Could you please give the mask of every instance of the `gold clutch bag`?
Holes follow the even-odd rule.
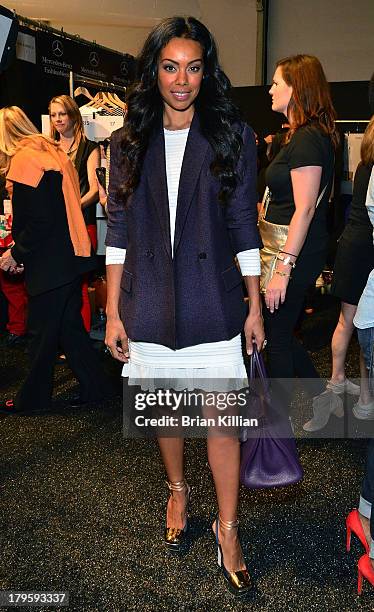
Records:
[[[290,226],[271,223],[265,220],[267,209],[270,201],[271,195],[268,187],[266,187],[260,212],[258,225],[263,245],[263,247],[260,251],[261,266],[260,289],[261,293],[265,293],[268,284],[273,276],[278,254],[283,248],[287,240],[289,227]]]
[[[284,225],[271,223],[265,220],[266,213],[271,199],[271,194],[269,188],[266,188],[262,202],[258,225],[263,245],[263,247],[260,251],[261,266],[260,289],[261,293],[265,293],[268,284],[273,276],[277,260],[277,256],[283,249],[286,243],[288,237],[289,225]],[[318,197],[316,204],[316,210],[327,188],[327,184]]]

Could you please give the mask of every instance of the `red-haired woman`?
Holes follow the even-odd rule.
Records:
[[[334,169],[334,148],[338,141],[334,122],[335,114],[330,95],[329,87],[320,62],[315,56],[297,55],[282,60],[277,63],[270,92],[273,110],[286,116],[290,126],[284,145],[267,169],[266,179],[270,192],[270,198],[264,218],[267,224],[259,224],[264,245],[278,253],[273,276],[264,288],[266,306],[263,311],[267,344],[269,376],[278,379],[290,379],[289,383],[280,380],[285,402],[290,400],[291,380],[296,376],[308,380],[308,391],[312,397],[320,396],[313,403],[314,411],[328,413],[341,410],[340,398],[328,391],[324,395],[325,388],[306,350],[294,335],[294,330],[302,308],[308,287],[314,283],[324,267],[328,236],[326,224],[326,216]],[[280,225],[282,233],[288,229],[287,239],[280,244],[276,237]],[[268,230],[265,236],[264,227]]]

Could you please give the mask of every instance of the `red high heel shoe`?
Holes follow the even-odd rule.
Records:
[[[346,528],[347,532],[346,541],[346,545],[347,551],[350,551],[351,539],[351,531],[359,538],[365,549],[366,553],[369,553],[369,545],[366,539],[365,535],[359,515],[358,509],[353,509],[349,514],[346,519]]]
[[[371,560],[368,554],[364,554],[358,561],[358,595],[361,595],[362,591],[363,583],[363,577],[374,587],[374,570],[372,565]]]

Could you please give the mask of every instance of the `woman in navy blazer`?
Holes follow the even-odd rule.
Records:
[[[108,291],[106,343],[114,357],[130,366],[129,381],[156,371],[155,378],[161,377],[158,365],[167,371],[170,378],[178,378],[198,368],[206,377],[216,362],[221,377],[232,378],[239,360],[242,373],[244,368],[240,345],[240,333],[244,329],[249,354],[254,340],[261,350],[264,338],[259,296],[259,248],[261,244],[257,230],[256,149],[252,130],[240,121],[236,109],[227,96],[229,80],[219,67],[215,43],[209,31],[194,18],[175,17],[164,21],[151,32],[138,59],[139,78],[128,98],[128,114],[125,127],[113,134],[111,142],[111,166],[108,203],[107,270]],[[208,455],[218,498],[219,514],[214,524],[221,567],[229,588],[236,595],[244,595],[252,585],[237,535],[237,514],[240,450],[238,438],[222,435],[208,438]],[[187,507],[190,491],[183,472],[183,438],[158,438],[171,492],[167,510],[165,542],[170,548],[179,549],[187,530]],[[242,277],[233,260],[237,253],[251,303],[249,315],[243,298]],[[213,363],[202,363],[207,354]]]

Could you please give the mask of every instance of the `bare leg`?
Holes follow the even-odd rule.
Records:
[[[332,350],[332,372],[331,381],[334,383],[339,383],[344,381],[345,377],[345,358],[354,328],[353,319],[357,309],[357,306],[342,302],[340,316],[332,338],[331,348]]]
[[[169,482],[179,482],[184,480],[184,459],[183,455],[184,447],[184,438],[158,438],[159,445],[163,462],[165,467]],[[167,507],[167,526],[182,530],[186,522],[186,508],[187,496],[186,498],[187,489],[180,491],[173,491],[169,499]]]
[[[359,512],[359,517],[362,524],[363,530],[368,543],[369,545],[371,540],[370,523],[370,519],[369,519],[360,513]]]
[[[360,396],[358,401],[361,406],[364,406],[370,404],[373,398],[372,397],[369,387],[368,370],[367,370],[362,351],[360,351],[360,373],[361,377],[360,392]]]
[[[237,518],[237,513],[239,486],[240,448],[239,440],[235,437],[224,437],[217,435],[213,435],[208,438],[207,444],[209,464],[211,468],[215,485],[220,517],[225,521],[235,521]],[[228,571],[236,571],[246,568],[237,532],[237,529],[219,529],[219,541],[222,548],[225,566]],[[214,534],[216,525],[214,521],[213,528]]]
[[[362,524],[363,530],[367,541],[370,547],[371,540],[370,521],[371,520],[366,517],[360,513],[359,512],[359,517]],[[370,559],[373,569],[374,571],[374,559]]]

